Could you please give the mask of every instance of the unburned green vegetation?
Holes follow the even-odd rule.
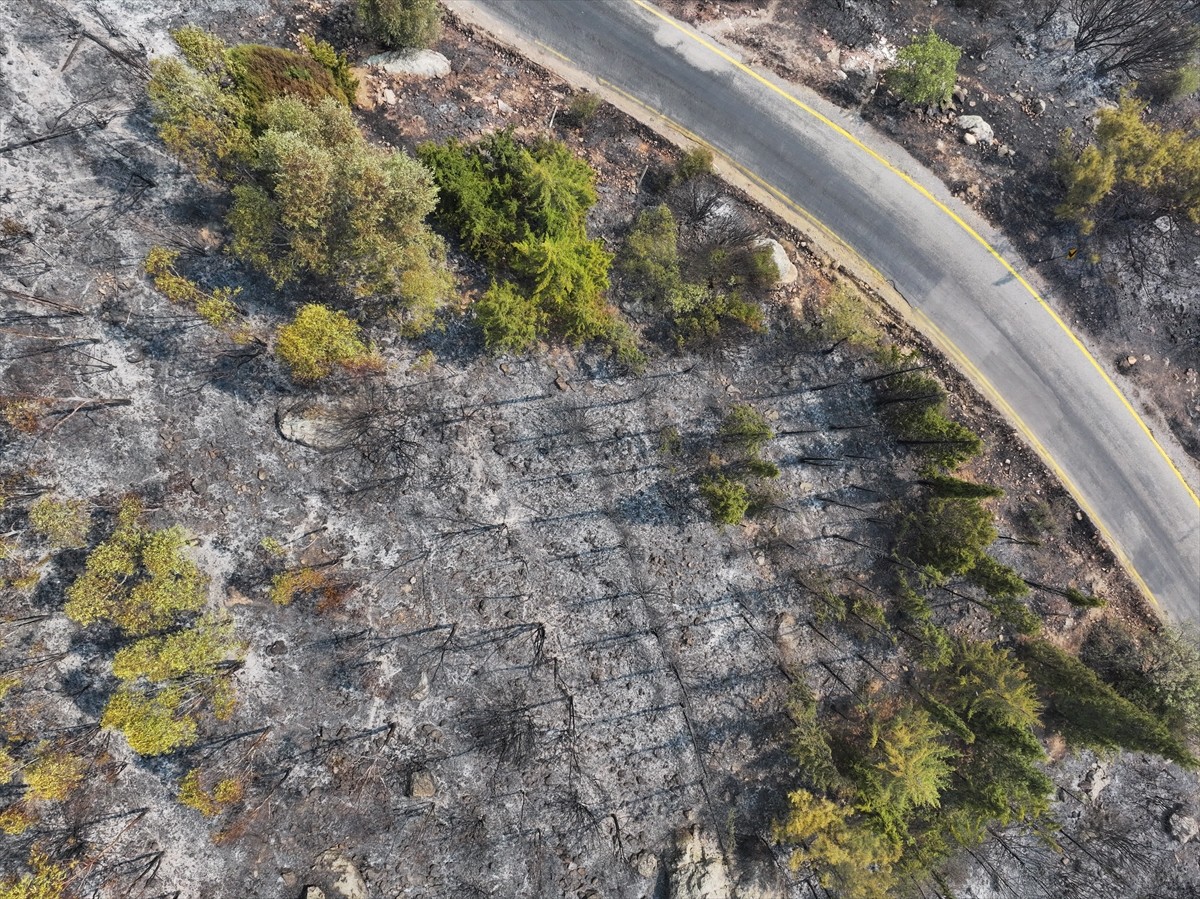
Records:
[[[439,193],[436,219],[469,254],[485,264],[498,283],[475,310],[491,350],[526,352],[538,338],[558,337],[574,343],[597,341],[610,344],[622,355],[636,356],[636,343],[627,326],[606,299],[612,258],[599,240],[587,236],[586,214],[596,201],[594,171],[560,142],[542,138],[525,145],[505,130],[469,145],[453,139],[441,144],[423,144],[418,157],[432,170]]]
[[[134,498],[122,501],[113,532],[89,553],[84,572],[67,590],[66,615],[83,627],[108,626],[130,640],[113,658],[113,673],[120,682],[101,718],[101,725],[122,730],[134,751],[144,755],[161,755],[196,742],[199,710],[208,705],[217,717],[228,717],[236,699],[231,679],[240,649],[228,620],[201,614],[206,604],[207,579],[186,553],[188,539],[179,527],[155,530],[144,526],[142,505]]]

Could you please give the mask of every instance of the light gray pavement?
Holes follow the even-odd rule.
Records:
[[[802,226],[823,225],[859,258],[858,267],[892,283],[911,308],[897,302],[912,322],[938,344],[1001,410],[1063,481],[1143,588],[1175,620],[1200,620],[1200,506],[1194,492],[1200,473],[1164,432],[1157,442],[1100,366],[1022,280],[1038,283],[1003,236],[951,196],[931,172],[851,115],[794,86],[739,65],[735,53],[637,0],[448,0],[450,9],[577,83],[595,80],[601,92],[653,127],[702,140],[746,175],[761,195],[789,208]]]

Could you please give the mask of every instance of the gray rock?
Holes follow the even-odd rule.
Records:
[[[391,74],[408,76],[418,78],[439,78],[448,75],[451,70],[450,62],[444,55],[432,50],[405,50],[382,53],[368,57],[365,61],[365,65],[377,67]]]
[[[797,279],[799,274],[797,268],[791,261],[785,249],[779,241],[769,238],[756,241],[756,246],[771,249],[772,259],[778,273],[778,280],[780,284],[793,284]]]
[[[345,442],[331,409],[317,405],[300,404],[292,407],[279,407],[276,412],[276,426],[281,436],[285,439],[317,450],[328,451],[342,448]]]
[[[1096,801],[1104,790],[1112,783],[1112,777],[1108,765],[1098,763],[1088,770],[1079,783],[1080,789],[1087,793],[1092,801]]]
[[[1196,818],[1186,814],[1180,809],[1172,813],[1167,822],[1168,830],[1171,836],[1184,845],[1200,834],[1200,822]]]
[[[641,877],[648,879],[652,878],[657,875],[659,867],[659,859],[652,853],[643,851],[636,854],[631,861],[634,868]]]
[[[678,857],[670,877],[669,899],[729,899],[732,895],[732,885],[727,864],[716,840],[694,825],[681,835],[677,843]]]
[[[409,797],[420,799],[432,799],[436,794],[436,783],[431,773],[426,770],[419,770],[411,774],[409,782]]]
[[[331,861],[330,868],[339,877],[332,886],[332,892],[343,899],[368,899],[368,892],[366,884],[361,874],[356,866],[350,859],[340,856]]]
[[[994,138],[994,132],[992,126],[979,115],[967,115],[958,117],[957,124],[960,129],[973,136],[981,143],[990,143]]]

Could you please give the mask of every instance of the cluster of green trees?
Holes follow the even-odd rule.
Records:
[[[1143,638],[1158,646],[1162,654],[1126,645],[1134,636],[1103,623],[1094,652],[1104,671],[1149,705],[1138,706],[1076,657],[1045,640],[1025,639],[1012,651],[989,641],[951,640],[944,660],[918,670],[907,693],[861,700],[849,713],[821,716],[811,695],[802,695],[790,708],[793,725],[789,748],[803,786],[789,794],[789,811],[776,825],[776,839],[794,847],[792,863],[807,868],[840,896],[883,899],[902,883],[926,878],[955,853],[983,842],[993,828],[1021,823],[1042,832],[1053,826],[1047,814],[1053,785],[1045,772],[1047,757],[1038,735],[1045,730],[1058,731],[1071,745],[1105,751],[1120,749],[1153,752],[1191,769],[1200,764],[1187,743],[1194,738],[1200,686],[1200,653],[1194,643],[1173,632]],[[1161,690],[1175,698],[1163,705]]]
[[[911,699],[887,698],[866,702],[828,726],[822,724],[811,696],[801,698],[793,707],[794,728],[790,748],[806,787],[790,793],[789,813],[777,824],[776,838],[795,847],[792,864],[812,868],[824,885],[855,899],[882,899],[901,881],[924,877],[956,851],[982,842],[990,825],[1037,821],[1045,815],[1052,786],[1041,767],[1047,758],[1036,735],[1040,709],[1034,686],[1010,652],[985,642],[958,641],[947,664],[922,676]]]
[[[386,151],[367,143],[347,109],[357,89],[346,59],[326,44],[306,41],[306,54],[258,45],[225,46],[219,39],[198,29],[184,28],[172,34],[184,58],[155,60],[148,89],[154,107],[156,127],[167,146],[202,178],[226,183],[234,194],[228,222],[233,235],[231,251],[269,276],[277,285],[314,284],[333,297],[371,311],[387,311],[398,315],[412,333],[426,329],[453,285],[444,265],[444,245],[424,224],[437,199],[431,175],[420,163],[400,151]]]
[[[232,678],[241,650],[229,620],[216,614],[205,614],[207,579],[185,551],[189,539],[179,527],[154,530],[142,524],[142,503],[129,497],[121,503],[114,531],[88,555],[84,571],[67,589],[66,615],[82,627],[107,626],[127,641],[113,658],[113,673],[121,683],[102,714],[101,725],[122,730],[132,749],[142,755],[161,755],[196,742],[199,712],[207,706],[220,719],[231,715],[236,698]]]
[[[598,240],[587,237],[586,216],[596,200],[594,171],[560,142],[543,138],[524,145],[509,131],[502,131],[469,145],[453,139],[420,147],[419,158],[432,170],[439,197],[435,219],[458,239],[465,251],[488,267],[496,283],[474,306],[490,350],[522,353],[538,340],[552,335],[574,342],[599,341],[612,345],[624,358],[637,357],[636,343],[628,327],[606,300],[612,257]]]
[[[888,73],[889,86],[901,97],[911,103],[925,105],[946,103],[950,100],[956,82],[957,66],[961,56],[961,49],[943,39],[931,28],[927,33],[911,40],[897,55],[897,63]]]
[[[640,211],[627,236],[617,263],[627,292],[632,299],[651,303],[667,315],[675,340],[680,346],[720,335],[723,323],[738,322],[754,330],[761,328],[762,316],[759,306],[746,298],[748,290],[769,285],[778,277],[769,250],[747,247],[709,248],[707,254],[690,253],[690,259],[682,259],[679,243],[679,226],[668,205],[662,204]],[[685,277],[684,262],[692,271]]]
[[[1069,130],[1064,136],[1055,166],[1066,187],[1066,196],[1057,210],[1058,217],[1076,222],[1084,234],[1092,233],[1098,223],[1130,217],[1143,221],[1165,215],[1178,216],[1192,222],[1200,222],[1200,138],[1185,129],[1168,129],[1145,120],[1146,104],[1125,92],[1117,108],[1100,110],[1094,137],[1083,149],[1076,148]]]
[[[749,404],[738,404],[727,413],[718,431],[718,440],[723,452],[711,454],[710,464],[699,480],[700,493],[707,500],[713,521],[720,524],[737,525],[756,507],[764,504],[766,497],[761,485],[764,480],[778,477],[781,471],[774,463],[762,458],[761,450],[776,435],[764,415]]]

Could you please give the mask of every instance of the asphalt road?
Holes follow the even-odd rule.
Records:
[[[577,81],[579,73],[596,78],[601,90],[654,125],[659,113],[679,130],[699,138],[786,203],[801,206],[805,217],[821,224],[894,285],[912,308],[906,313],[1004,413],[1067,486],[1141,586],[1170,618],[1200,621],[1200,502],[1196,497],[1197,468],[1181,461],[1178,469],[1104,371],[1026,281],[1034,279],[1002,236],[952,197],[930,172],[856,119],[811,94],[739,65],[731,51],[636,0],[449,0],[452,10]],[[1183,454],[1167,443],[1176,459]]]

